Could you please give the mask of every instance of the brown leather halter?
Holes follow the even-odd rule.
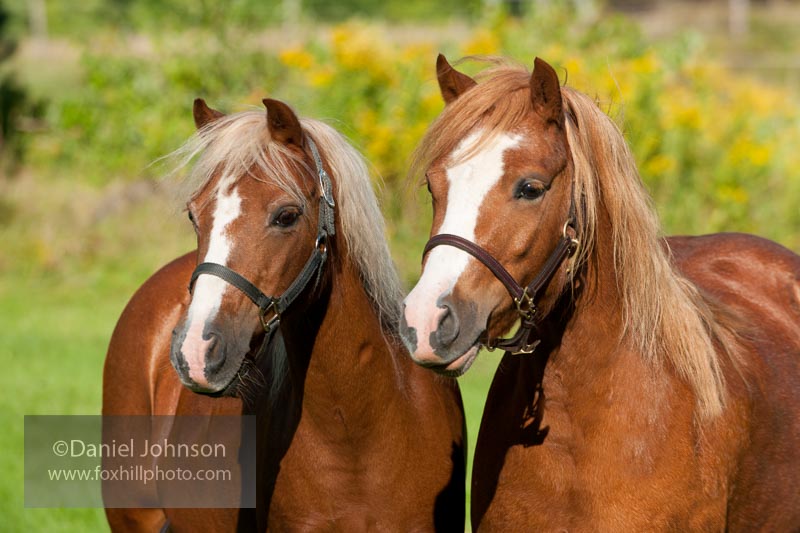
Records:
[[[541,290],[548,284],[564,260],[573,256],[579,247],[579,241],[576,237],[574,210],[574,203],[570,208],[570,214],[562,229],[562,235],[557,245],[533,280],[525,287],[520,286],[509,272],[488,252],[477,244],[457,235],[449,234],[441,234],[433,236],[424,247],[423,257],[434,247],[442,245],[452,246],[469,253],[489,269],[506,288],[513,300],[520,318],[520,326],[514,336],[508,339],[500,339],[486,346],[490,351],[499,348],[514,354],[531,354],[541,340],[538,334],[538,327],[543,317],[538,316],[537,299]]]

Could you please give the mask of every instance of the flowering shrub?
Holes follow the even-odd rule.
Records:
[[[758,233],[800,249],[800,125],[800,102],[787,90],[728,69],[708,57],[699,38],[688,35],[657,44],[649,43],[631,22],[617,17],[600,20],[565,9],[544,7],[522,22],[499,18],[469,29],[448,41],[432,33],[429,39],[389,37],[385,25],[347,22],[266,51],[244,41],[235,47],[218,43],[176,49],[155,42],[157,60],[135,55],[88,55],[85,60],[86,88],[55,104],[50,113],[61,136],[41,136],[35,144],[64,175],[65,168],[101,183],[114,175],[139,175],[151,160],[176,148],[192,130],[189,108],[195,95],[206,97],[210,104],[228,111],[240,109],[241,102],[256,104],[266,95],[286,99],[304,114],[329,120],[361,148],[385,184],[384,199],[393,239],[423,239],[427,208],[409,196],[406,175],[409,156],[429,124],[443,107],[435,80],[434,63],[437,52],[444,51],[451,60],[469,54],[500,54],[531,65],[536,54],[554,65],[573,86],[589,94],[622,126],[669,233],[735,230]],[[475,67],[466,63],[460,67],[471,73]]]
[[[555,10],[525,23],[503,20],[491,26],[475,28],[458,47],[443,45],[454,56],[474,54],[503,54],[530,64],[537,54],[561,69],[571,85],[597,98],[598,104],[620,123],[633,150],[643,178],[653,194],[668,232],[696,233],[733,230],[764,234],[796,248],[800,247],[800,150],[800,103],[787,89],[772,86],[745,74],[736,73],[705,57],[703,46],[690,36],[660,45],[648,45],[635,27],[621,18],[567,34],[563,10]],[[393,46],[380,36],[380,28],[350,23],[333,29],[329,40],[283,50],[279,57],[287,68],[298,73],[294,79],[314,101],[311,107],[324,110],[353,128],[352,135],[395,195],[400,192],[409,155],[422,133],[442,108],[432,64],[438,47],[432,42]]]

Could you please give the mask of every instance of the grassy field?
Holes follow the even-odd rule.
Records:
[[[111,186],[104,193],[84,191],[80,205],[89,212],[82,223],[79,217],[67,216],[50,237],[44,232],[38,245],[50,266],[45,269],[26,268],[24,264],[6,264],[7,274],[0,279],[0,322],[4,331],[0,337],[0,358],[4,371],[0,374],[2,425],[5,429],[0,436],[0,466],[7,475],[0,485],[0,516],[4,517],[3,531],[93,531],[107,528],[102,509],[25,509],[23,503],[23,416],[38,414],[99,414],[101,406],[102,368],[108,341],[118,316],[135,289],[159,266],[193,246],[193,234],[184,216],[176,212],[165,191],[155,190],[101,218],[92,213],[124,193]],[[478,431],[486,390],[498,360],[498,354],[481,355],[468,374],[460,380],[468,419],[468,433],[472,447]],[[31,219],[67,209],[56,190],[49,199],[36,181],[23,177],[10,190],[11,199],[44,197],[29,206],[24,218]],[[417,248],[405,248],[409,252],[397,254],[401,263],[418,264]],[[74,246],[85,247],[88,242],[95,251],[87,258],[76,260]],[[9,242],[14,228],[0,228],[0,242]],[[416,272],[407,272],[406,277],[413,280]],[[136,190],[135,186],[128,185],[121,188]],[[69,234],[78,242],[70,244]],[[410,236],[408,246],[416,246]]]
[[[3,432],[0,436],[0,468],[7,474],[0,486],[0,513],[4,518],[6,531],[94,531],[106,528],[102,509],[23,509],[23,414],[98,414],[101,406],[101,374],[107,343],[117,317],[142,277],[125,273],[118,279],[99,282],[89,272],[84,281],[74,280],[68,284],[58,278],[4,279],[0,285],[0,298],[3,302],[0,318],[4,331],[0,339],[0,361],[5,369],[0,375],[0,385],[5,393],[0,400]],[[461,383],[468,419],[468,432],[472,445],[478,430],[485,394],[497,360],[495,354],[483,354]]]
[[[24,509],[23,504],[23,414],[91,414],[100,412],[102,363],[113,326],[130,295],[158,267],[194,245],[189,223],[157,181],[158,170],[147,164],[176,148],[192,132],[191,101],[200,95],[225,112],[240,111],[268,96],[287,100],[304,115],[327,120],[351,139],[383,179],[382,197],[392,251],[408,288],[414,283],[429,223],[425,192],[413,199],[405,175],[410,153],[442,106],[432,66],[438,51],[453,59],[470,54],[505,55],[529,66],[536,54],[554,64],[572,86],[593,96],[623,128],[668,233],[751,231],[800,251],[800,102],[797,98],[798,71],[791,59],[800,45],[795,29],[800,12],[757,14],[749,39],[731,43],[718,21],[692,32],[676,13],[706,21],[695,2],[667,6],[675,24],[663,26],[668,14],[639,15],[643,25],[601,10],[576,13],[576,2],[536,2],[543,9],[522,21],[493,16],[486,19],[397,24],[364,20],[302,24],[298,27],[240,26],[249,19],[245,8],[226,24],[216,3],[180,1],[189,14],[196,8],[206,14],[197,20],[163,19],[161,11],[141,12],[159,3],[130,3],[139,21],[131,29],[98,8],[104,1],[92,0],[82,12],[65,0],[47,0],[53,14],[50,39],[23,38],[9,65],[44,112],[23,124],[27,157],[13,177],[0,173],[0,380],[1,451],[0,512],[2,531],[89,531],[106,529],[103,510]],[[500,355],[483,353],[461,381],[472,452],[488,385]],[[13,14],[25,14],[27,2],[10,0]]]
[[[103,289],[88,283],[64,285],[63,280],[38,278],[12,279],[5,277],[0,284],[0,297],[3,303],[0,318],[4,330],[0,340],[0,356],[4,369],[0,376],[0,384],[4,393],[0,401],[3,431],[0,435],[0,448],[5,451],[0,457],[0,465],[5,475],[0,487],[0,510],[6,531],[89,531],[102,529],[105,519],[101,509],[25,509],[23,505],[23,414],[96,414],[100,407],[102,366],[106,344],[113,324],[124,303],[123,287]]]

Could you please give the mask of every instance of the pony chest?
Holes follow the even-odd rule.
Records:
[[[698,482],[697,462],[685,432],[670,432],[662,419],[630,395],[604,394],[600,391],[591,391],[592,402],[578,400],[573,390],[566,391],[557,376],[545,375],[542,386],[517,419],[517,436],[505,445],[505,453],[499,473],[494,497],[487,510],[484,523],[491,529],[508,527],[519,524],[539,524],[543,530],[551,530],[555,524],[561,524],[565,530],[579,531],[583,528],[613,530],[668,529],[670,524],[685,523],[687,517],[705,513],[718,518],[715,502],[704,495]]]

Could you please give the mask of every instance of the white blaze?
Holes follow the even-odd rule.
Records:
[[[197,383],[203,385],[208,384],[204,374],[205,357],[210,341],[203,340],[203,331],[206,323],[214,318],[219,309],[223,294],[227,288],[227,283],[215,276],[201,274],[195,282],[192,298],[187,315],[187,333],[181,348],[189,369],[189,375]],[[231,245],[226,227],[239,216],[241,211],[241,198],[235,188],[228,189],[228,185],[232,178],[223,178],[217,188],[216,204],[213,216],[212,228],[210,232],[208,251],[201,262],[210,262],[225,265],[231,249]]]
[[[475,230],[480,211],[486,195],[495,187],[504,173],[503,157],[506,151],[517,146],[521,138],[517,135],[502,134],[491,140],[484,149],[477,152],[468,159],[462,160],[460,156],[470,149],[482,136],[479,130],[465,138],[452,154],[452,160],[461,162],[446,169],[448,192],[445,217],[438,232],[457,235],[471,241],[475,242]],[[472,258],[468,253],[451,246],[438,246],[430,251],[420,280],[405,300],[405,312],[406,324],[417,331],[417,354],[433,353],[429,343],[430,334],[437,329],[442,310],[436,306],[439,298],[450,293]]]

